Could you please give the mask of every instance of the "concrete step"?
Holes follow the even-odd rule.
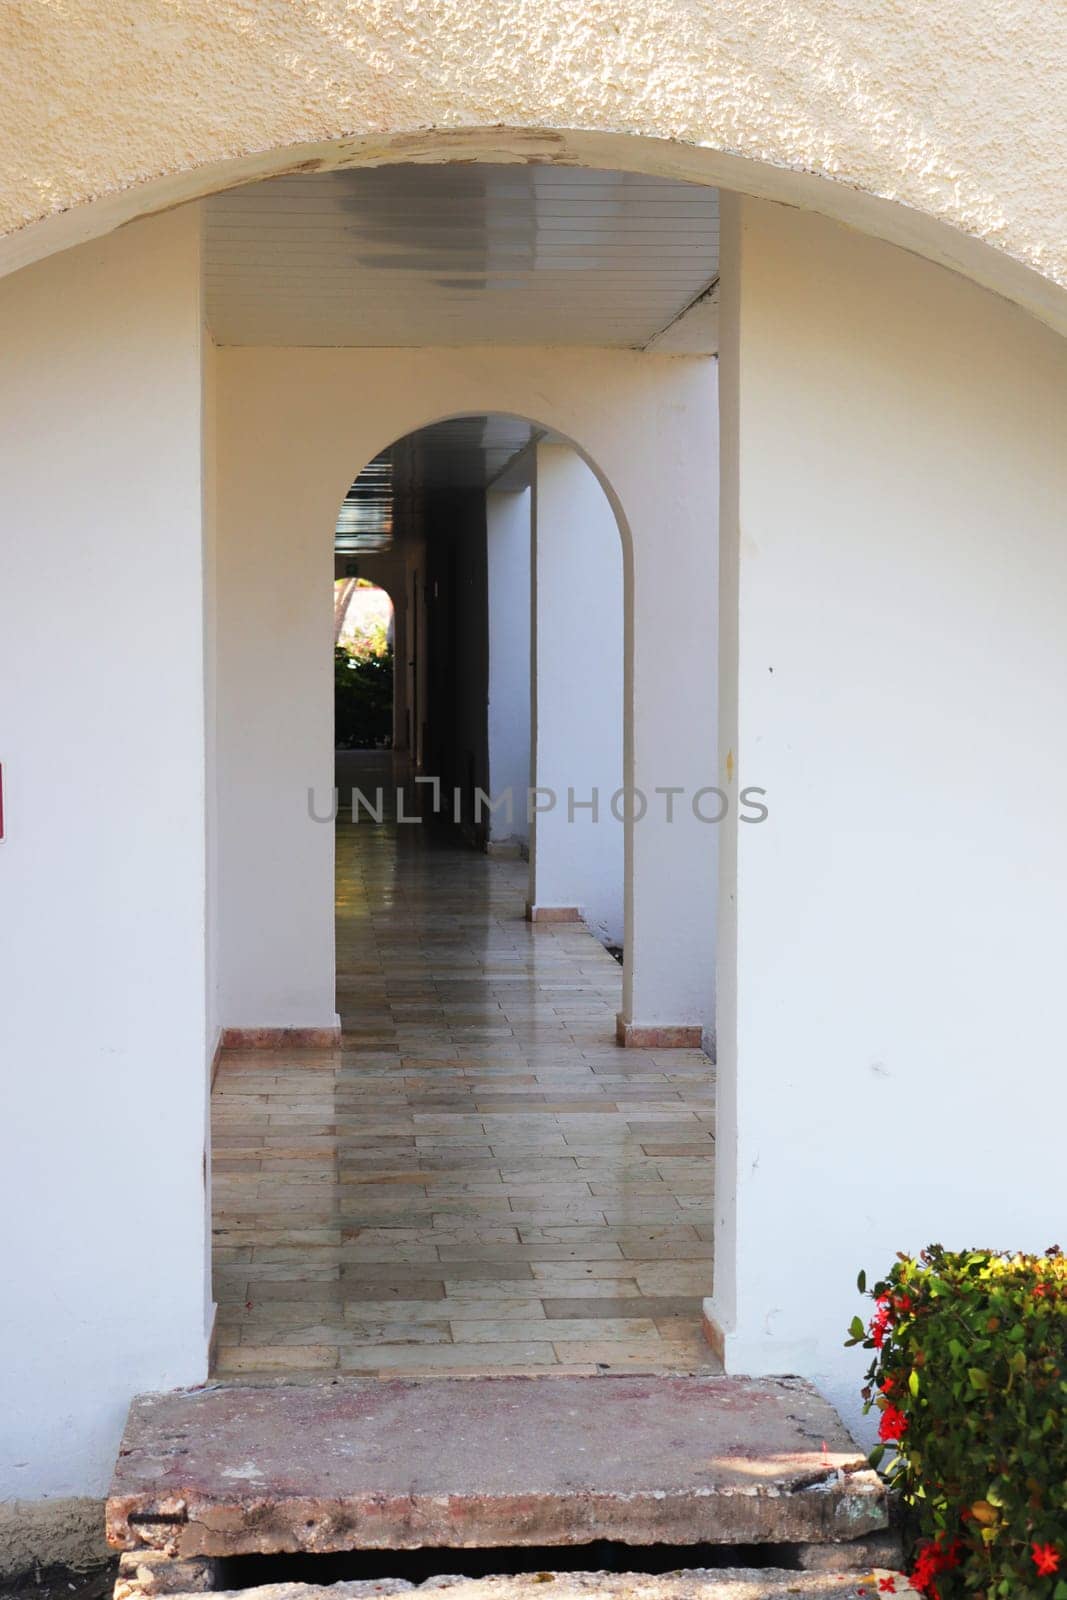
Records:
[[[211,1600],[387,1600],[402,1595],[412,1600],[860,1600],[883,1599],[882,1581],[892,1578],[891,1594],[910,1596],[915,1594],[907,1578],[897,1570],[875,1569],[862,1575],[855,1572],[809,1573],[777,1568],[698,1568],[657,1575],[638,1572],[545,1572],[474,1579],[457,1576],[434,1577],[416,1585],[401,1579],[341,1582],[327,1586],[288,1582],[214,1592]]]
[[[154,1549],[175,1557],[433,1547],[545,1546],[607,1540],[633,1544],[776,1544],[858,1540],[888,1526],[887,1497],[830,1406],[804,1380],[725,1377],[548,1376],[394,1381],[359,1380],[272,1387],[220,1386],[138,1398],[131,1407],[107,1507],[108,1541],[122,1550]]]

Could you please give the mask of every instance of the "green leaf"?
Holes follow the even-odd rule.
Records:
[[[981,1369],[972,1367],[968,1371],[968,1375],[972,1386],[978,1390],[987,1390],[989,1386],[989,1380],[987,1374]]]
[[[850,1336],[857,1341],[862,1341],[866,1331],[864,1323],[860,1317],[857,1315],[852,1318],[849,1329]]]
[[[858,1275],[857,1282],[857,1288],[861,1294],[866,1292],[866,1274],[864,1270],[861,1270]]]
[[[908,1386],[910,1394],[914,1397],[918,1395],[920,1386],[919,1372],[916,1369],[912,1369],[908,1378]]]

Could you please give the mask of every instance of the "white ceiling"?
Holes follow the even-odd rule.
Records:
[[[643,348],[664,334],[664,348],[710,354],[715,348],[712,287],[718,274],[718,193],[710,188],[629,174],[536,166],[412,165],[274,179],[215,196],[206,201],[205,271],[208,321],[219,344],[386,346],[547,343]],[[701,313],[681,315],[704,295]]]

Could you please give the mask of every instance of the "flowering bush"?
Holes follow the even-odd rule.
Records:
[[[879,1409],[879,1443],[871,1455],[872,1466],[882,1467],[907,1509],[915,1544],[911,1582],[930,1600],[956,1600],[977,1593],[989,1600],[1067,1600],[1067,1259],[1057,1247],[1038,1257],[979,1251],[953,1253],[932,1245],[917,1260],[900,1255],[886,1278],[869,1289],[861,1272],[858,1287],[875,1301],[869,1324],[855,1316],[847,1343],[874,1351],[863,1392],[866,1410]]]

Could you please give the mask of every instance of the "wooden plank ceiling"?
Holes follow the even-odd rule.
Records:
[[[644,348],[670,328],[668,348],[707,354],[714,350],[714,318],[694,317],[688,345],[676,319],[718,281],[718,191],[695,185],[622,173],[514,165],[408,165],[273,179],[212,197],[205,202],[205,285],[209,325],[222,345],[391,346],[495,344],[552,344]]]

